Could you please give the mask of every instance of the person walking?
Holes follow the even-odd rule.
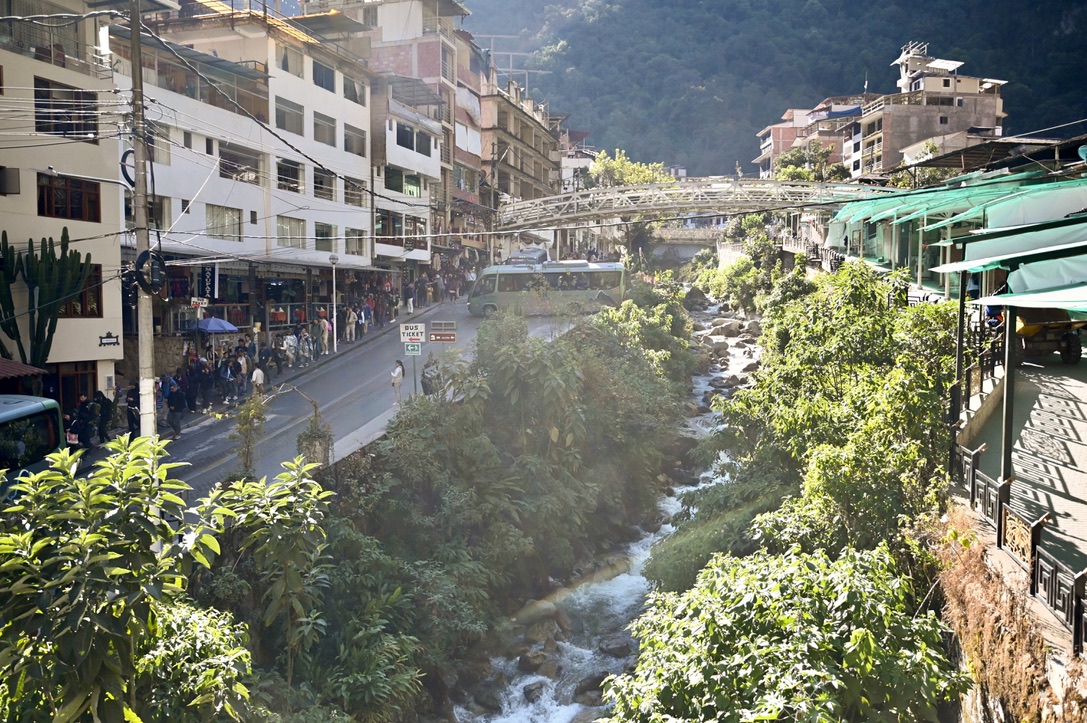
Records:
[[[140,432],[139,388],[138,383],[134,381],[130,385],[126,394],[127,416],[128,431],[131,438],[133,439],[139,436]]]
[[[263,397],[265,380],[265,373],[259,365],[254,368],[251,377],[253,395],[260,397]]]
[[[181,438],[181,425],[182,415],[186,406],[186,400],[184,395],[179,388],[176,382],[171,382],[167,399],[168,413],[167,418],[167,422],[174,432],[172,439],[176,440]]]
[[[98,406],[98,426],[97,428],[100,445],[110,441],[110,430],[112,426],[113,408],[113,401],[100,390],[95,392],[95,400]]]
[[[348,307],[348,309],[344,319],[344,337],[345,343],[352,343],[355,339],[355,333],[358,322],[358,315],[353,307]]]
[[[402,360],[397,360],[391,375],[391,382],[395,395],[395,405],[400,406],[402,400],[401,393],[401,389],[405,374],[405,370]]]

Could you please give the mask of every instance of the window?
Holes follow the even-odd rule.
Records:
[[[330,172],[320,169],[314,169],[314,197],[332,201],[336,200],[336,193],[335,176]]]
[[[170,223],[169,204],[169,198],[155,195],[149,197],[148,204],[148,228],[163,230],[167,229]],[[132,198],[132,193],[126,189],[124,195],[126,228],[132,229],[135,225]]]
[[[302,53],[292,48],[280,45],[277,45],[276,49],[277,55],[276,62],[279,69],[285,71],[298,77],[303,77],[303,68],[304,66]]]
[[[454,186],[460,190],[473,194],[478,192],[477,173],[474,169],[469,168],[457,163],[454,167]]]
[[[38,216],[94,222],[101,222],[100,183],[59,176],[55,176],[39,173],[37,187]]]
[[[402,193],[404,192],[404,173],[399,169],[391,167],[386,167],[384,185],[387,190]]]
[[[260,185],[260,163],[261,154],[250,149],[221,142],[219,154],[219,173],[220,177],[253,184]]]
[[[415,146],[415,133],[412,127],[399,122],[396,125],[396,141],[399,146],[409,149],[414,150]]]
[[[290,160],[280,158],[277,162],[277,189],[284,190],[300,193],[304,192],[304,166],[300,163]]]
[[[430,136],[420,131],[416,133],[415,142],[415,151],[428,157],[431,155],[431,142],[432,140]]]
[[[152,121],[146,121],[146,145],[149,161],[162,165],[170,165],[170,131],[168,127]]]
[[[363,106],[367,105],[367,88],[365,83],[345,75],[343,78],[343,95],[345,99]]]
[[[420,176],[412,174],[403,174],[403,193],[408,196],[417,197],[421,197],[421,180]]]
[[[313,81],[315,85],[331,92],[335,92],[335,73],[333,69],[315,61],[313,63]]]
[[[336,145],[336,120],[333,118],[314,111],[313,118],[313,137],[315,141],[335,147]]]
[[[78,138],[91,142],[97,143],[98,130],[96,94],[36,77],[34,83],[35,130],[39,133],[44,133]]]
[[[366,131],[344,123],[344,151],[363,157],[366,157]]]
[[[279,247],[305,249],[305,239],[306,223],[304,219],[295,218],[283,216],[277,216],[277,244]]]
[[[315,250],[319,252],[328,252],[330,253],[335,251],[335,241],[336,227],[325,223],[317,222],[315,225]]]
[[[344,204],[359,207],[363,207],[367,186],[365,181],[348,177],[344,177]]]
[[[102,318],[102,266],[98,264],[92,264],[82,290],[78,294],[59,306],[57,316],[61,318]]]
[[[186,199],[181,199],[181,213],[189,213],[190,205],[190,200]]]
[[[366,231],[358,229],[345,228],[345,254],[365,256],[368,251],[367,236]]]
[[[208,155],[214,155],[214,140],[208,136],[205,140],[205,153]]]
[[[366,25],[373,27],[378,25],[378,7],[364,7],[362,11],[361,22]]]
[[[183,131],[183,144],[185,148],[190,149],[193,147],[193,138],[192,133],[188,131]]]
[[[299,135],[304,135],[304,110],[303,106],[280,97],[277,97],[275,101],[275,119],[276,127]]]
[[[950,122],[948,116],[940,116],[939,119],[939,123],[942,125],[946,125]]]
[[[943,87],[948,88],[952,87],[951,86],[951,79],[949,78],[944,78],[943,81]]]
[[[240,209],[210,204],[206,204],[206,232],[209,237],[240,242],[242,238],[242,213]]]
[[[250,225],[258,225],[258,215],[256,210],[252,210],[248,213],[250,213]]]

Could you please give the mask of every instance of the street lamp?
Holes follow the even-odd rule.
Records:
[[[333,342],[333,349],[334,353],[338,353],[338,345],[337,341],[338,331],[336,319],[336,265],[340,258],[335,254],[329,255],[329,261],[332,267],[332,292],[331,315],[331,319]]]

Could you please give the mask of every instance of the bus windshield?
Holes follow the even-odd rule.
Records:
[[[595,311],[602,306],[619,304],[625,296],[626,270],[621,263],[594,263],[581,261],[544,262],[535,266],[502,265],[489,267],[483,270],[469,295],[468,304],[471,313],[486,316],[510,308],[529,314],[577,313]]]
[[[13,479],[26,472],[33,473],[44,469],[49,465],[46,456],[61,449],[64,445],[64,436],[59,405],[52,399],[18,395],[0,395],[0,469],[7,469],[7,479],[0,487],[0,497],[6,496],[6,489]]]

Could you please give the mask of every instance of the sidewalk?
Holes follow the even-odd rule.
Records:
[[[420,319],[437,309],[448,308],[447,304],[434,303],[424,308],[417,308],[413,314],[402,313],[380,329],[371,329],[368,333],[351,343],[339,342],[338,351],[322,355],[305,367],[284,368],[283,375],[275,374],[275,365],[271,363],[265,384],[266,390],[284,383],[296,384],[299,379],[330,362],[347,354],[354,353],[380,337],[393,333],[397,333],[400,323]],[[203,423],[211,417],[230,416],[248,397],[248,395],[231,404],[220,402],[213,403],[208,414],[196,412],[186,412],[182,421],[183,433]],[[127,426],[121,426],[111,430],[111,436],[116,437],[127,433]],[[161,422],[157,425],[159,434],[165,436],[171,429]],[[98,448],[93,448],[89,451],[93,452]]]

